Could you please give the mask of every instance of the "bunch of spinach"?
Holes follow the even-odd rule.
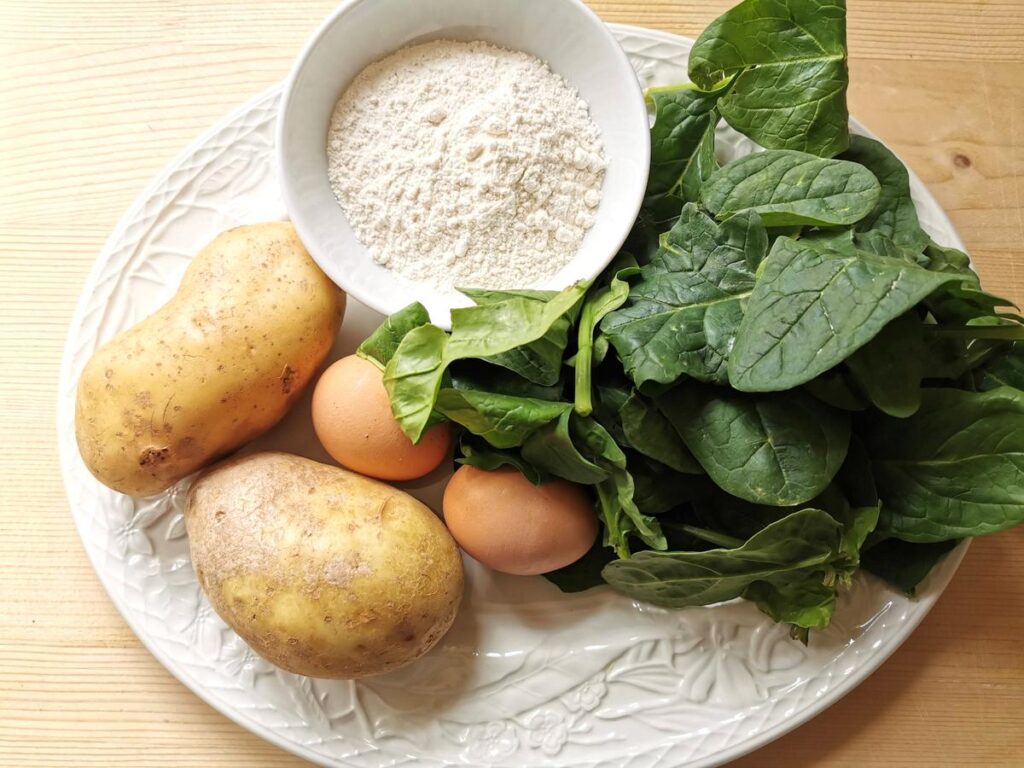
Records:
[[[604,538],[582,560],[548,576],[566,592],[606,583],[626,595],[673,609],[745,597],[801,637],[829,623],[839,591],[862,566],[910,594],[944,554],[965,537],[1001,531],[1024,521],[1024,326],[1007,301],[984,292],[966,254],[934,243],[919,225],[906,168],[883,144],[848,131],[845,7],[841,0],[745,0],[710,25],[691,50],[690,83],[648,91],[653,112],[651,173],[641,215],[624,251],[594,283],[560,291],[464,291],[477,305],[453,311],[451,333],[433,326],[419,304],[391,316],[358,350],[382,368],[395,417],[412,441],[440,419],[461,427],[459,462],[486,469],[512,465],[536,484],[559,478],[591,487]],[[715,152],[715,132],[722,120],[766,148],[719,167]]]

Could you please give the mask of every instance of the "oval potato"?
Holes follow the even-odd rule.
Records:
[[[233,458],[210,469],[196,480],[187,497],[185,516],[193,565],[200,583],[218,614],[260,655],[290,672],[316,677],[357,678],[395,669],[423,655],[445,634],[454,620],[463,592],[462,562],[457,546],[435,514],[411,495],[349,471],[288,454],[268,452]]]
[[[154,314],[113,339],[94,354],[80,377],[76,405],[76,438],[86,466],[103,484],[128,495],[144,496],[163,491],[182,478],[260,435],[280,420],[299,397],[327,356],[340,326],[346,297],[313,262],[290,223],[270,223],[239,227],[223,233],[202,250],[190,264],[174,297]]]

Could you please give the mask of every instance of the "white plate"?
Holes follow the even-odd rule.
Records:
[[[281,89],[273,87],[195,142],[152,183],[125,215],[102,252],[80,300],[67,344],[59,388],[59,441],[64,478],[74,518],[91,561],[116,606],[145,645],[175,675],[211,705],[265,739],[321,765],[369,768],[400,765],[600,766],[607,768],[716,765],[756,748],[820,712],[866,677],[904,641],[927,613],[957,568],[965,548],[948,556],[913,602],[863,574],[842,598],[831,629],[814,633],[806,649],[746,602],[669,613],[637,604],[603,589],[568,597],[540,578],[499,577],[468,564],[470,590],[454,629],[434,651],[406,669],[359,683],[311,680],[279,671],[257,658],[216,616],[201,593],[190,565],[181,510],[181,488],[151,499],[132,499],[107,490],[92,478],[78,456],[73,427],[75,385],[83,365],[99,344],[146,316],[172,295],[189,258],[218,233],[231,226],[284,217],[273,164],[274,123]],[[645,85],[685,81],[686,39],[638,28],[613,28]],[[260,443],[324,459],[310,427],[308,399]],[[941,243],[963,247],[954,229],[919,179],[911,177],[922,225]],[[336,351],[348,353],[381,317],[352,301]],[[734,151],[744,144],[725,131],[720,136]],[[429,499],[438,483],[415,490]]]

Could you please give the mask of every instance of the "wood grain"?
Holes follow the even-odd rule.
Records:
[[[54,411],[59,360],[74,304],[102,242],[145,183],[203,129],[285,74],[304,39],[335,3],[326,0],[0,0],[0,549],[0,766],[296,766],[302,763],[250,734],[209,708],[164,670],[139,643],[109,602],[86,559],[68,513],[56,459]],[[851,110],[898,151],[939,197],[967,242],[988,288],[1024,304],[1024,3],[1019,0],[850,0]],[[749,767],[797,766],[860,767],[1021,766],[1024,738],[1024,529],[976,542],[948,592],[906,645],[870,679],[822,716],[735,765]],[[693,36],[732,0],[595,0],[590,4],[607,21],[641,24]]]

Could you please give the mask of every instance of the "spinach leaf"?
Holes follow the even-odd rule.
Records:
[[[1012,387],[1018,390],[1024,391],[1024,343],[1017,342],[1005,354],[997,358],[980,371],[978,388],[983,391],[992,389],[1002,386]]]
[[[535,384],[542,386],[554,386],[558,382],[564,353],[568,342],[573,316],[570,312],[555,320],[541,337],[532,342],[486,358],[488,362],[505,368]],[[504,291],[474,289],[462,291],[479,305],[501,303],[513,298],[520,298],[539,307],[552,300],[556,294],[551,291],[528,290]]]
[[[804,389],[822,402],[834,408],[856,412],[868,409],[868,403],[853,380],[848,370],[840,366],[823,373],[805,384]]]
[[[787,150],[769,150],[740,157],[711,174],[701,189],[701,197],[706,207],[720,220],[745,211],[757,212],[767,227],[784,227],[794,225],[838,226],[855,224],[869,214],[879,202],[881,189],[878,181],[870,171],[858,164],[841,160],[824,159],[806,153]]]
[[[976,285],[980,285],[980,280],[971,267],[969,255],[953,247],[941,246],[929,239],[924,251],[924,266],[933,271],[957,274],[962,275],[965,280]]]
[[[666,550],[667,543],[658,521],[640,510],[635,501],[635,488],[633,478],[624,467],[614,467],[611,471],[609,478],[597,484],[598,504],[601,518],[605,525],[604,544],[614,549],[618,557],[628,557],[630,552],[626,534],[636,534],[646,544],[654,550]]]
[[[837,583],[846,583],[858,566],[860,552],[869,536],[875,530],[879,516],[879,499],[873,493],[873,480],[848,476],[861,457],[852,452],[834,482],[806,504],[781,507],[750,503],[729,495],[716,488],[704,488],[693,494],[692,511],[699,523],[725,535],[747,539],[771,524],[807,506],[825,511],[842,525],[844,531],[840,549],[841,557],[833,564]]]
[[[905,261],[916,266],[923,266],[921,255],[908,248],[897,245],[880,231],[857,232],[853,227],[842,229],[815,229],[797,238],[804,244],[822,250],[828,250],[842,255],[857,256],[865,252],[871,254]]]
[[[571,408],[570,404],[530,398],[516,397],[475,390],[441,389],[434,407],[448,419],[459,424],[484,439],[495,448],[504,449],[516,447],[522,444],[528,436],[539,428],[556,419]]]
[[[842,527],[827,513],[814,509],[803,509],[771,524],[737,547],[694,552],[638,552],[627,560],[616,560],[606,566],[602,573],[606,581],[616,590],[630,597],[668,608],[677,608],[712,604],[742,596],[753,584],[765,581],[775,584],[791,583],[795,576],[822,571],[839,555]]]
[[[656,549],[665,549],[666,543],[657,520],[641,512],[634,501],[635,489],[632,477],[628,471],[626,455],[608,431],[593,419],[570,414],[570,430],[574,441],[590,459],[607,470],[608,477],[598,483],[599,505],[605,508],[606,514],[610,508],[628,519],[628,526],[623,527],[626,532],[635,532],[647,545]],[[607,503],[608,498],[612,498],[612,504]]]
[[[569,410],[557,420],[535,432],[525,441],[521,452],[523,459],[542,471],[579,483],[597,485],[599,512],[605,527],[605,544],[613,548],[622,558],[629,555],[628,536],[636,535],[654,549],[665,549],[666,543],[657,520],[641,512],[634,501],[634,482],[627,468],[626,456],[609,432],[594,419],[581,417]]]
[[[958,539],[925,544],[908,542],[890,537],[861,553],[861,563],[864,569],[872,573],[908,595],[914,596],[917,589],[933,568],[945,555],[959,544]]]
[[[878,507],[881,501],[872,471],[871,460],[863,441],[857,436],[853,434],[846,459],[835,479],[835,487],[851,507]],[[830,506],[825,509],[831,510]]]
[[[803,504],[823,491],[839,470],[846,456],[850,439],[850,422],[846,414],[829,408],[800,390],[767,396],[753,396],[703,385],[685,385],[657,399],[657,403],[711,479],[727,493],[753,503],[780,506]]]
[[[931,271],[962,277],[961,281],[952,281],[944,286],[925,302],[928,308],[939,323],[966,323],[976,319],[994,316],[999,308],[1015,307],[1013,302],[982,290],[979,277],[971,267],[969,256],[958,249],[938,245],[930,240],[923,255],[924,266]]]
[[[627,305],[607,315],[601,326],[637,386],[649,381],[670,384],[684,374],[703,381],[725,383],[726,361],[743,314],[742,303],[754,287],[753,271],[767,250],[767,234],[756,214],[741,214],[718,225],[692,204],[687,204],[675,226],[663,238],[661,247],[650,263],[640,269],[640,279],[631,289]]]
[[[643,204],[656,221],[669,221],[675,218],[685,203],[699,201],[700,186],[716,167],[714,151],[714,132],[719,119],[715,106],[723,90],[705,92],[688,84],[677,87],[648,89],[647,95],[654,105],[655,118],[651,131],[651,153],[650,174]]]
[[[611,272],[612,276],[607,285],[589,293],[582,305],[578,327],[578,348],[575,358],[575,411],[582,416],[588,416],[593,412],[592,391],[592,379],[593,367],[596,363],[594,359],[594,331],[606,315],[622,306],[629,294],[630,287],[625,279],[639,273],[635,260],[628,256],[622,256],[612,265]]]
[[[719,108],[729,124],[764,147],[783,149],[796,149],[830,157],[845,150],[850,140],[848,131],[845,0],[744,0],[710,24],[697,40],[689,56],[689,77],[702,88],[709,88],[725,78],[735,78],[731,91],[720,100]]]
[[[627,468],[634,481],[634,501],[642,514],[655,516],[661,515],[690,501],[690,478],[659,462],[640,455],[631,453],[627,455]]]
[[[833,514],[834,518],[843,525],[843,534],[840,546],[841,557],[835,563],[837,579],[841,585],[848,587],[853,575],[860,565],[861,551],[869,537],[876,529],[881,510],[879,505],[856,507],[844,502],[840,511]]]
[[[870,138],[852,135],[850,147],[842,154],[842,159],[857,163],[867,168],[879,180],[881,187],[880,197],[874,208],[856,224],[855,231],[859,234],[866,233],[879,234],[895,245],[905,248],[914,253],[920,253],[930,241],[920,226],[915,206],[911,196],[909,174],[902,162],[883,144]]]
[[[614,554],[598,540],[583,557],[571,564],[557,570],[542,575],[556,586],[563,592],[568,593],[574,593],[605,585],[601,572],[605,565],[615,559]]]
[[[564,400],[564,385],[561,380],[553,386],[543,386],[535,384],[505,369],[491,364],[485,360],[466,359],[453,362],[449,368],[452,388],[463,390],[478,390],[516,397],[524,397],[552,401]]]
[[[473,466],[479,469],[490,471],[503,466],[510,466],[516,468],[534,485],[538,485],[549,480],[550,476],[538,470],[514,452],[495,449],[483,441],[468,435],[464,434],[460,441],[461,458],[456,459],[457,463]]]
[[[391,315],[366,339],[357,348],[356,354],[383,369],[394,355],[405,335],[416,328],[429,324],[429,314],[423,305],[416,302]]]
[[[881,531],[912,542],[935,542],[997,532],[1024,522],[1024,392],[1004,387],[980,394],[950,389],[925,389],[919,411],[908,419],[896,419],[878,414],[866,420],[859,431],[872,459],[872,467],[882,501]]]
[[[423,325],[409,331],[402,339],[396,351],[385,367],[383,380],[391,402],[392,413],[404,432],[414,443],[418,442],[430,424],[435,402],[447,365],[445,355],[449,337],[442,329],[432,325]]]
[[[701,474],[703,470],[666,417],[650,402],[638,393],[634,392],[622,403],[619,415],[626,444],[642,454],[661,463],[678,472],[692,474]]]
[[[834,613],[837,600],[837,588],[829,579],[827,569],[809,570],[795,573],[788,577],[754,582],[743,593],[744,598],[755,603],[759,609],[777,622],[790,624],[792,636],[807,645],[809,629],[821,629],[828,626]]]
[[[621,445],[628,447],[628,442],[623,431],[620,415],[621,408],[629,397],[632,391],[628,384],[617,382],[606,382],[605,384],[595,387],[597,397],[593,416],[614,438]]]
[[[559,419],[537,430],[524,442],[521,452],[523,459],[544,472],[576,483],[594,485],[609,477],[609,470],[597,464],[590,458],[584,456],[574,443],[570,428],[572,412],[567,410]]]
[[[586,284],[575,284],[544,303],[529,295],[514,295],[498,302],[452,310],[452,333],[448,335],[435,326],[427,325],[416,328],[406,334],[385,370],[384,383],[390,397],[393,414],[406,435],[414,442],[418,442],[427,426],[447,367],[454,361],[469,358],[491,358],[537,341],[549,333],[552,327],[573,313],[586,292]]]
[[[971,375],[974,370],[994,360],[1007,345],[1001,343],[982,341],[934,333],[925,333],[924,340],[923,378],[927,380],[959,381]]]
[[[778,239],[764,264],[751,296],[729,360],[729,382],[740,391],[772,391],[789,389],[804,384],[835,366],[875,337],[888,323],[903,314],[944,283],[957,278],[952,275],[932,272],[908,263],[870,254],[846,255],[782,237]]]
[[[916,412],[920,405],[925,350],[921,322],[916,313],[912,310],[891,322],[870,342],[855,352],[846,361],[855,382],[876,407],[891,416],[905,418]]]

